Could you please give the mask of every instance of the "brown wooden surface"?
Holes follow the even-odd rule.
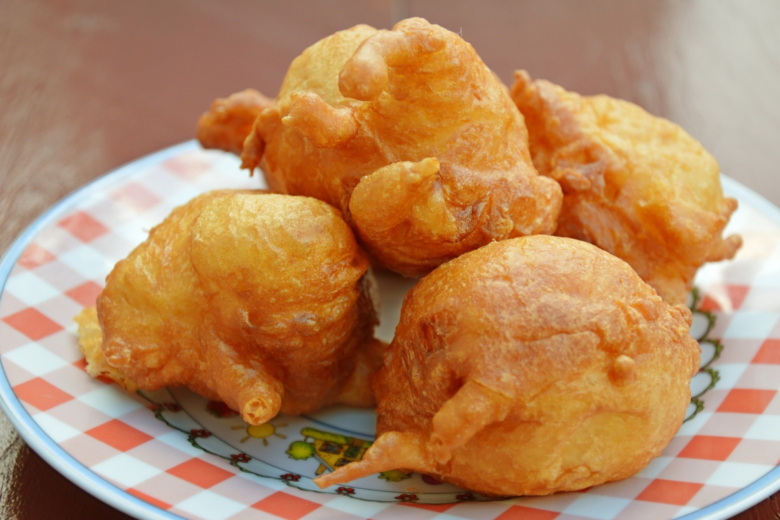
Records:
[[[780,3],[774,0],[690,1],[635,0],[630,2],[536,0],[496,2],[401,0],[290,2],[239,0],[135,0],[128,2],[61,0],[0,0],[0,252],[5,251],[18,234],[49,206],[84,183],[134,158],[193,137],[196,118],[214,98],[251,86],[274,96],[290,61],[306,47],[323,36],[361,22],[387,28],[402,16],[421,16],[462,34],[507,83],[516,67],[586,94],[604,93],[628,99],[685,127],[717,156],[723,171],[780,206],[780,121]],[[25,445],[0,413],[0,518],[128,518],[69,483]],[[736,517],[742,520],[780,519],[780,493]]]

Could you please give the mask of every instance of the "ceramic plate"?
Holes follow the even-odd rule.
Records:
[[[724,178],[725,190],[741,202],[728,230],[742,234],[746,244],[734,261],[709,265],[700,271],[689,303],[695,315],[692,333],[702,346],[702,369],[692,382],[692,399],[684,425],[663,453],[635,477],[583,491],[546,497],[496,500],[450,486],[424,475],[390,471],[319,492],[311,478],[361,457],[374,438],[375,417],[371,411],[337,407],[300,417],[280,416],[263,426],[247,426],[233,411],[180,388],[130,395],[114,385],[88,377],[76,343],[74,316],[86,305],[93,305],[108,272],[175,207],[210,189],[259,187],[260,181],[239,170],[237,159],[224,153],[203,151],[193,142],[167,149],[130,164],[82,188],[50,209],[15,242],[0,263],[0,353],[4,375],[0,380],[3,409],[30,446],[74,483],[119,509],[141,518],[246,519],[404,518],[427,519],[546,519],[727,518],[780,489],[780,281],[780,210],[733,181]],[[401,299],[413,283],[393,275],[379,276],[383,319],[377,335],[389,342],[399,315]]]

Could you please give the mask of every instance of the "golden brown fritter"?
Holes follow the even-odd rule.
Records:
[[[700,348],[688,333],[691,317],[688,307],[667,305],[626,263],[585,242],[558,237],[534,236],[493,243],[443,265],[424,278],[405,298],[394,341],[385,353],[384,366],[374,378],[373,386],[378,403],[377,439],[362,461],[351,463],[315,480],[321,488],[390,469],[405,469],[433,475],[455,485],[489,495],[540,495],[583,488],[633,475],[659,454],[679,428],[690,400],[689,378],[698,370]]]
[[[102,350],[103,336],[97,314],[97,307],[86,307],[74,319],[78,326],[78,344],[81,351],[84,355],[87,363],[86,369],[88,374],[95,378],[105,378],[113,381],[130,392],[135,392],[139,389],[138,385],[119,370],[109,365]]]
[[[223,150],[238,154],[242,153],[244,141],[251,131],[254,122],[262,110],[269,107],[273,104],[273,100],[252,89],[248,89],[234,94],[224,99],[216,99],[212,104],[209,111],[203,114],[198,121],[197,138],[203,147]]]
[[[408,276],[422,275],[441,263],[495,240],[554,231],[562,197],[559,186],[536,172],[530,159],[525,126],[505,87],[484,64],[471,46],[456,34],[418,18],[400,21],[391,32],[362,25],[336,33],[318,42],[293,61],[274,105],[262,112],[244,146],[242,157],[244,168],[261,167],[271,191],[312,196],[340,208],[369,251],[387,267]]]
[[[334,402],[365,407],[373,404],[367,376],[376,366],[380,344],[372,338],[377,319],[368,260],[337,210],[315,199],[246,191],[218,191],[205,194],[174,210],[166,220],[151,231],[148,239],[114,267],[96,304],[103,335],[102,350],[108,363],[142,388],[152,390],[167,386],[185,385],[208,398],[221,400],[241,413],[246,422],[257,425],[274,417],[280,411],[291,414],[307,413]],[[82,330],[89,331],[87,316]]]
[[[583,97],[543,80],[532,81],[525,71],[517,71],[512,95],[528,126],[533,161],[539,172],[558,180],[564,192],[564,200],[556,234],[590,242],[628,262],[669,303],[683,303],[698,268],[706,262],[732,258],[741,244],[740,236],[722,237],[722,232],[737,204],[736,200],[723,197],[717,161],[694,139],[677,125],[653,116],[634,104],[604,96]]]

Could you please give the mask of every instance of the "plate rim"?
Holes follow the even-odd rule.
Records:
[[[0,406],[18,433],[35,452],[62,475],[88,493],[122,512],[139,519],[170,520],[182,520],[181,516],[173,514],[132,495],[111,483],[79,462],[43,431],[23,406],[10,385],[2,362],[0,360]],[[0,297],[4,291],[6,283],[21,254],[37,234],[74,206],[87,193],[105,188],[139,171],[185,152],[200,149],[194,139],[146,155],[127,163],[96,178],[72,192],[51,206],[28,226],[0,258]]]
[[[135,518],[149,518],[163,520],[178,520],[182,518],[138,498],[111,483],[79,462],[50,437],[43,430],[26,410],[10,385],[2,362],[0,362],[0,406],[18,433],[31,448],[59,473],[83,490],[111,506]],[[0,258],[0,296],[4,291],[5,285],[20,256],[35,236],[71,208],[87,193],[105,188],[141,170],[183,153],[201,149],[196,140],[190,140],[151,153],[126,163],[96,178],[72,192],[51,206],[31,223],[13,242]],[[679,517],[678,520],[719,520],[728,518],[751,507],[780,489],[780,466],[776,466],[773,470],[737,492],[703,508]],[[721,173],[721,182],[724,190],[747,202],[780,226],[780,209],[756,192]]]
[[[727,519],[739,513],[744,511],[780,490],[780,464],[772,470],[752,483],[738,491],[716,502],[698,510],[679,517],[677,520],[720,520]],[[780,226],[780,209],[758,193],[721,173],[721,182],[724,189],[741,200],[747,201],[764,215]]]

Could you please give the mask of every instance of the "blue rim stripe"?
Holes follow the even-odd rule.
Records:
[[[82,489],[119,510],[136,518],[160,520],[182,520],[177,516],[150,504],[113,485],[77,461],[43,431],[25,409],[12,389],[3,369],[0,373],[0,406],[27,444],[60,473]],[[0,260],[0,297],[3,292],[5,284],[19,257],[38,233],[76,205],[84,194],[93,190],[102,190],[138,172],[182,153],[199,149],[197,142],[193,140],[158,151],[127,164],[85,185],[64,198],[44,213],[20,235]],[[719,501],[682,517],[677,520],[719,520],[726,519],[749,508],[780,489],[780,465],[767,474],[741,490]],[[746,201],[780,226],[780,210],[764,198],[732,179],[722,176],[722,183],[726,191],[740,199]]]
[[[180,516],[167,512],[132,495],[110,483],[80,463],[49,437],[26,411],[11,387],[3,368],[0,372],[0,406],[25,442],[48,463],[77,486],[106,503],[127,514],[140,519],[181,520]],[[199,149],[198,144],[193,140],[158,151],[122,166],[92,181],[68,195],[46,211],[17,238],[0,260],[0,297],[13,268],[21,255],[37,234],[79,203],[86,193],[105,189],[145,169],[186,152]]]
[[[780,465],[751,484],[729,496],[699,510],[681,517],[677,520],[720,520],[729,518],[753,506],[774,493],[780,489]],[[734,180],[722,175],[721,180],[725,191],[741,200],[747,201],[756,209],[780,226],[780,210],[770,202],[758,194]]]

